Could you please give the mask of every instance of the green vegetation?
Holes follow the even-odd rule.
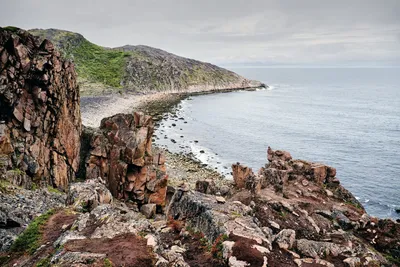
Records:
[[[0,180],[0,192],[3,193],[8,193],[9,191],[8,187],[10,184],[8,181],[4,180]]]
[[[100,82],[106,85],[119,88],[124,74],[126,59],[129,55],[128,53],[107,49],[96,45],[86,40],[84,40],[79,46],[72,49],[69,52],[73,57],[75,63],[76,63],[78,75],[81,77],[93,82]]]
[[[47,189],[48,191],[52,193],[61,194],[62,194],[62,192],[55,188],[49,185],[48,184]]]
[[[2,27],[5,29],[10,31],[15,32],[19,30],[19,28],[12,26],[5,26],[7,27]]]
[[[50,267],[51,265],[51,256],[49,256],[47,257],[42,259],[36,263],[35,267]]]
[[[207,63],[177,56],[161,50],[145,46],[127,46],[111,49],[99,46],[88,41],[81,35],[76,33],[54,29],[35,29],[28,31],[42,39],[47,39],[53,42],[63,56],[74,61],[82,91],[86,94],[94,94],[106,91],[120,92],[124,89],[137,92],[149,91],[184,90],[191,86],[195,86],[201,88],[206,85],[219,87],[228,86],[232,82],[236,83],[242,79],[239,76],[232,72]]]
[[[230,238],[225,234],[218,236],[213,245],[211,249],[211,252],[214,258],[221,259],[223,259],[223,247],[222,243]]]
[[[15,241],[11,247],[11,251],[16,252],[27,252],[33,254],[37,249],[40,245],[41,232],[41,228],[56,211],[52,209],[38,217],[33,220],[25,230]]]
[[[94,44],[85,39],[82,35],[67,31],[51,29],[47,30],[38,30],[34,29],[29,31],[34,35],[38,36],[43,39],[48,39],[52,41],[64,57],[73,60],[76,66],[76,70],[80,79],[95,83],[101,83],[108,86],[119,88],[121,87],[120,83],[122,80],[127,59],[130,53],[108,49]]]
[[[395,265],[393,266],[400,266],[400,258],[397,258],[396,256],[396,258],[391,255],[385,255],[385,258],[391,263]]]
[[[107,257],[104,261],[104,267],[112,267],[112,263],[111,262]]]

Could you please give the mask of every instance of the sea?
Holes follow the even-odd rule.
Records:
[[[156,130],[156,144],[176,153],[190,153],[209,167],[217,170],[231,180],[231,164],[239,162],[253,168],[255,172],[267,163],[267,148],[286,150],[290,152],[293,158],[325,163],[337,168],[337,176],[345,187],[353,193],[371,215],[383,218],[400,218],[400,68],[271,68],[235,68],[231,70],[250,79],[258,80],[268,85],[267,89],[252,91],[243,91],[195,96],[183,100],[178,106],[175,114],[171,114],[162,121]]]

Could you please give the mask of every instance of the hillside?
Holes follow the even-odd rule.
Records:
[[[262,86],[257,82],[248,80],[230,71],[211,64],[178,56],[159,49],[141,45],[135,46],[128,45],[116,48],[108,48],[99,46],[90,42],[80,34],[56,29],[33,29],[28,31],[42,39],[48,39],[53,42],[63,55],[75,62],[82,94],[95,94],[107,91],[149,92],[158,91],[202,91],[256,87]]]

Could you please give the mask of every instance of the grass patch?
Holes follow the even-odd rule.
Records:
[[[113,266],[111,262],[107,257],[104,261],[104,267],[112,267]]]
[[[4,193],[8,193],[11,191],[8,188],[8,186],[12,185],[7,181],[5,180],[0,180],[0,192],[6,194]]]
[[[46,213],[39,216],[33,220],[21,235],[20,234],[11,247],[11,252],[27,252],[32,254],[39,248],[40,244],[41,232],[41,228],[56,211],[52,209]]]
[[[58,194],[62,194],[62,192],[57,189],[52,187],[53,186],[47,186],[47,190],[52,193]]]
[[[29,32],[34,35],[38,36],[42,39],[47,39],[53,42],[57,48],[65,58],[73,60],[80,80],[95,83],[101,83],[101,84],[116,88],[121,88],[120,84],[125,73],[125,66],[127,59],[131,54],[126,52],[113,50],[102,47],[92,43],[87,40],[81,35],[73,32],[51,29],[46,30],[34,29]]]
[[[9,31],[16,32],[20,29],[19,28],[14,26],[7,26],[2,28],[5,29]]]
[[[36,263],[35,267],[50,267],[51,265],[51,256],[49,256],[47,257],[42,259]]]
[[[78,75],[93,82],[100,82],[109,86],[120,88],[120,84],[123,78],[126,59],[130,55],[129,53],[107,49],[94,44],[86,40],[83,40],[80,45],[71,49],[68,54],[72,54],[74,62],[75,62]]]

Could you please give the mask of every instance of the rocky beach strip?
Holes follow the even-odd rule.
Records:
[[[240,164],[232,164],[233,182],[228,182],[210,171],[199,171],[202,165],[195,166],[195,162],[177,158],[151,146],[155,124],[152,117],[139,112],[127,114],[112,114],[100,121],[99,127],[82,127],[79,111],[80,98],[73,64],[62,59],[50,42],[38,40],[25,31],[0,29],[0,104],[1,112],[0,135],[0,239],[1,243],[0,264],[6,266],[286,266],[398,266],[400,262],[400,223],[391,219],[380,219],[369,216],[354,196],[340,184],[335,168],[323,164],[294,159],[289,152],[269,148],[266,152],[266,165],[257,172]]]

